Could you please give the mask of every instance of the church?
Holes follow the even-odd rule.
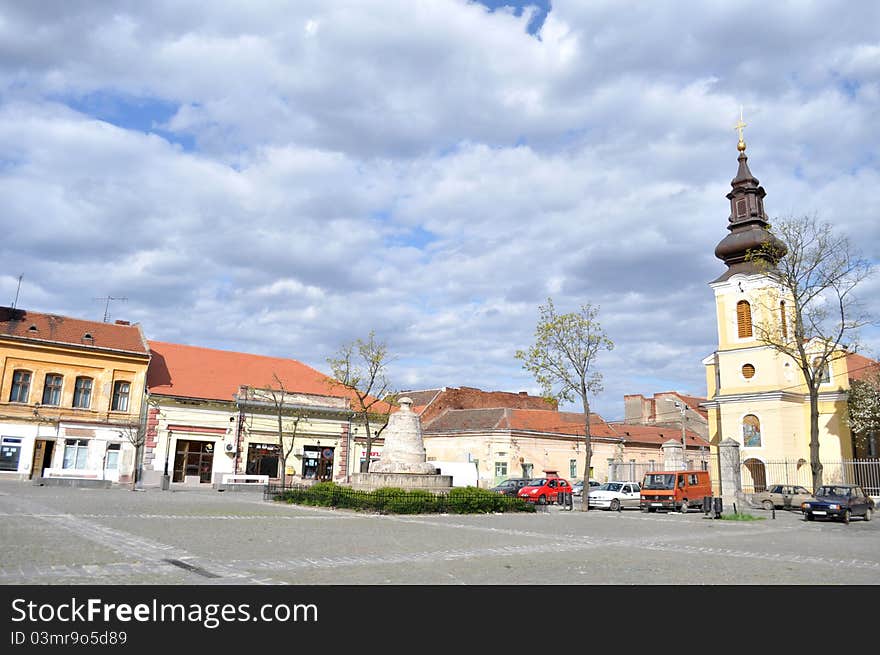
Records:
[[[730,439],[739,443],[742,462],[743,489],[756,492],[773,483],[811,485],[810,463],[810,393],[796,362],[759,339],[759,328],[770,326],[784,336],[793,333],[793,303],[774,274],[776,265],[786,253],[786,245],[773,234],[764,207],[765,191],[749,169],[740,121],[738,168],[727,197],[730,201],[729,232],[718,244],[714,253],[728,268],[709,285],[715,296],[718,349],[702,361],[706,371],[708,401],[701,405],[708,410],[709,440],[717,457],[719,442]],[[819,455],[828,481],[845,474],[840,463],[853,458],[853,445],[847,421],[847,397],[852,357],[833,357],[822,371],[819,389]]]

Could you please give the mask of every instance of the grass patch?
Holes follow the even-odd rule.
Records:
[[[766,520],[766,517],[743,513],[736,513],[734,514],[723,514],[719,517],[720,520],[735,521],[757,521]]]

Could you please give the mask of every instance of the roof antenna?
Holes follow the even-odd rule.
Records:
[[[106,296],[108,297],[96,298],[93,300],[100,301],[106,301],[104,314],[103,318],[103,322],[107,323],[109,319],[109,305],[112,300],[120,300],[124,302],[128,300],[127,297],[118,297]]]
[[[18,285],[14,301],[13,301],[11,309],[15,310],[19,296],[23,274],[21,274],[18,278]]]

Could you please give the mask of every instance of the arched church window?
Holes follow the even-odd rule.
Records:
[[[830,371],[827,361],[823,366],[821,357],[816,357],[813,361],[813,369],[821,383],[830,383]]]
[[[743,443],[744,447],[761,447],[761,441],[760,422],[757,416],[753,415],[746,415],[743,419]]]
[[[738,302],[736,308],[737,316],[738,336],[741,338],[752,336],[752,327],[751,308],[749,303],[743,300]]]

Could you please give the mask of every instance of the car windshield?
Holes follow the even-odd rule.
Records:
[[[597,489],[599,491],[610,491],[619,492],[622,487],[622,483],[616,482],[609,482],[599,486]]]
[[[849,496],[852,488],[839,486],[821,486],[816,495],[819,496]]]
[[[672,489],[674,484],[675,474],[671,473],[666,474],[647,474],[644,480],[643,489]]]
[[[544,486],[546,483],[546,479],[531,479],[533,480],[529,480],[526,486]]]

